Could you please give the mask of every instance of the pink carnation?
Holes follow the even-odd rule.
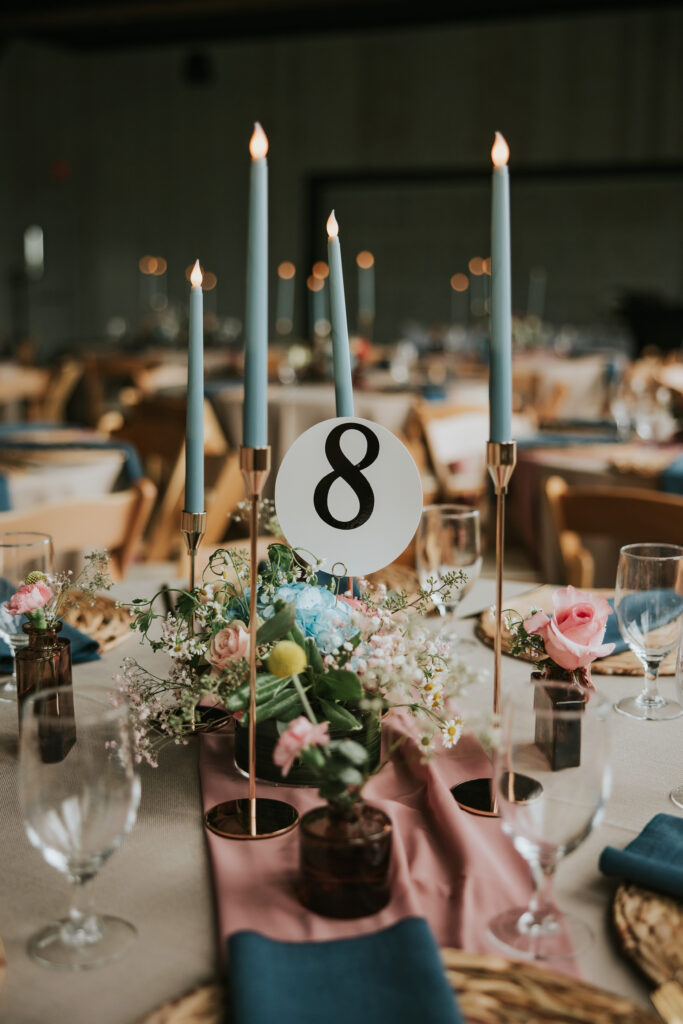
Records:
[[[321,746],[329,743],[329,722],[315,724],[311,723],[308,718],[301,716],[292,722],[284,733],[280,736],[273,754],[273,762],[280,767],[283,777],[288,774],[295,760],[306,747],[316,745]]]
[[[248,657],[250,642],[249,631],[242,621],[234,621],[213,636],[207,654],[207,659],[213,667],[214,673],[222,672],[228,662]]]
[[[570,671],[588,667],[594,660],[611,654],[615,644],[602,644],[607,620],[611,612],[610,604],[602,597],[569,586],[558,590],[553,594],[554,612],[550,618],[541,610],[524,621],[524,629],[531,634],[536,634],[542,637],[547,655],[563,669]]]
[[[44,582],[40,581],[32,584],[25,584],[20,587],[5,605],[8,612],[14,615],[27,614],[44,606],[53,598],[53,592]]]

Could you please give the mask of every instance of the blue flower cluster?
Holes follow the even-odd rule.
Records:
[[[313,638],[318,649],[325,655],[335,651],[358,632],[358,628],[354,622],[351,608],[343,601],[338,601],[333,593],[325,588],[302,582],[283,585],[276,590],[272,598],[272,603],[259,607],[259,615],[266,620],[274,614],[273,604],[277,599],[294,604],[296,611],[296,623],[304,636]]]

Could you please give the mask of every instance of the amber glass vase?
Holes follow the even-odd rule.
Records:
[[[300,823],[300,899],[307,908],[325,916],[337,918],[355,918],[374,914],[387,904],[390,898],[389,876],[392,844],[392,825],[388,816],[377,807],[358,801],[345,815],[328,805],[315,808],[304,815]]]
[[[19,717],[21,719],[23,704],[28,696],[47,689],[72,685],[71,641],[60,636],[62,622],[56,622],[53,626],[43,629],[37,628],[30,623],[25,623],[22,630],[28,635],[28,645],[18,650],[16,656],[17,689]]]

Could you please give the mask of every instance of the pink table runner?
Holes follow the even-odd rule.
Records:
[[[348,921],[325,918],[305,910],[297,899],[294,889],[298,872],[299,838],[297,829],[279,838],[259,841],[235,841],[207,833],[214,874],[222,951],[228,935],[243,929],[253,929],[271,938],[288,941],[324,940],[371,933],[409,916],[426,917],[439,945],[450,945],[474,952],[492,951],[485,937],[487,921],[496,913],[512,905],[526,904],[531,891],[529,869],[502,831],[499,820],[472,816],[457,807],[449,787],[469,778],[490,774],[490,764],[476,741],[465,736],[452,752],[441,754],[429,764],[421,763],[417,749],[409,739],[396,750],[390,763],[366,786],[365,799],[386,811],[394,825],[391,902],[376,915]],[[204,810],[226,799],[247,796],[247,782],[233,767],[233,738],[231,729],[200,738],[200,765]],[[322,803],[316,790],[258,784],[257,796],[286,799],[303,812]]]

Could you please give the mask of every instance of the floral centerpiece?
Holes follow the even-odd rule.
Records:
[[[544,677],[567,680],[585,688],[592,688],[590,666],[595,660],[612,654],[615,644],[603,644],[607,620],[612,610],[607,600],[600,596],[568,586],[553,592],[553,614],[549,616],[541,610],[532,610],[532,614],[525,619],[516,612],[507,612],[507,623],[512,635],[511,654],[530,657],[537,662]]]
[[[437,595],[443,596],[465,579],[459,570],[426,582],[412,601],[405,593],[367,588],[359,599],[335,593],[334,580],[329,587],[319,584],[314,569],[302,563],[290,547],[276,543],[269,546],[267,562],[259,568],[256,703],[258,733],[257,774],[277,782],[281,775],[273,763],[273,753],[281,733],[310,708],[314,722],[327,723],[331,740],[352,737],[363,742],[377,766],[379,753],[379,714],[388,707],[400,707],[409,713],[421,751],[428,756],[438,734],[447,748],[457,742],[463,725],[456,709],[458,692],[473,679],[470,671],[454,659],[449,646],[430,634],[419,617],[407,614],[411,609],[424,612]],[[222,549],[212,554],[200,586],[191,591],[179,591],[174,612],[158,615],[151,600],[139,599],[132,604],[133,626],[154,649],[170,655],[170,669],[157,675],[130,658],[126,660],[119,678],[133,711],[139,758],[156,765],[158,746],[169,739],[184,743],[191,733],[235,719],[243,727],[247,724],[249,699],[249,568],[247,556],[236,549]],[[235,744],[246,743],[247,728],[238,728]],[[298,759],[294,769],[306,768],[305,759]]]

